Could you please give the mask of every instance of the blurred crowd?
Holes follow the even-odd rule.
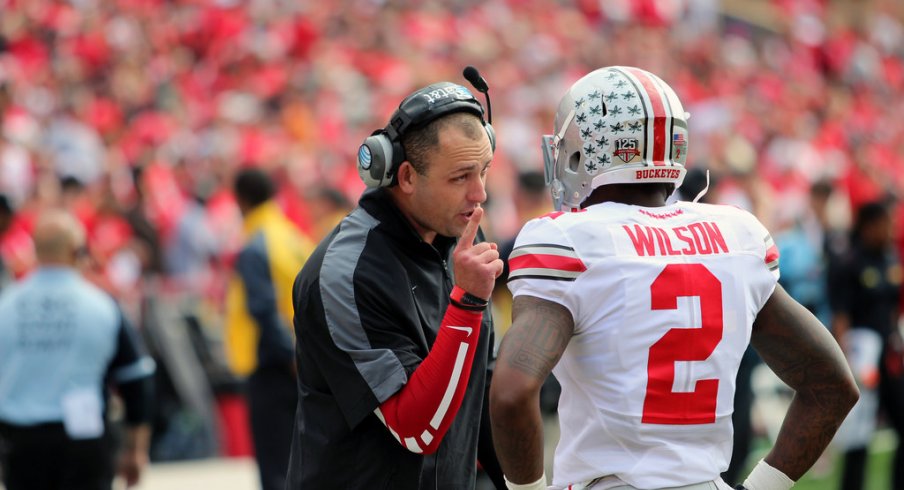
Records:
[[[443,79],[464,83],[462,67],[475,64],[489,83],[498,146],[488,184],[488,230],[500,242],[514,235],[525,218],[516,207],[518,174],[542,169],[539,136],[551,131],[556,101],[571,83],[595,66],[635,65],[658,74],[677,91],[690,115],[689,167],[709,170],[712,199],[750,209],[780,238],[784,233],[813,231],[812,188],[826,196],[817,229],[844,232],[861,205],[882,199],[893,205],[904,190],[904,11],[897,1],[761,0],[734,2],[711,0],[343,0],[327,1],[251,0],[0,0],[0,192],[8,201],[14,217],[0,240],[0,257],[13,276],[21,277],[36,265],[30,232],[41,211],[61,204],[74,212],[87,228],[92,280],[127,304],[141,305],[141,297],[161,291],[186,291],[205,299],[213,312],[222,312],[227,272],[241,243],[241,216],[230,189],[234,174],[249,166],[264,168],[279,184],[277,199],[289,218],[316,242],[349,210],[363,189],[354,165],[358,144],[385,121],[402,97],[418,87]]]
[[[465,0],[442,2],[371,1],[299,2],[272,0],[0,0],[0,191],[10,199],[18,218],[2,240],[2,257],[17,276],[34,266],[27,232],[40,209],[62,202],[77,212],[89,230],[89,249],[97,264],[97,281],[118,295],[128,295],[153,273],[217,296],[215,272],[236,251],[240,217],[227,185],[238,168],[260,165],[280,181],[280,201],[293,221],[316,240],[363,190],[353,163],[359,140],[384,122],[398,100],[412,89],[439,79],[463,80],[459,72],[466,63],[477,66],[489,82],[500,143],[490,180],[490,221],[500,239],[513,235],[520,224],[513,202],[516,173],[541,167],[538,135],[550,130],[555,101],[572,81],[592,67],[616,64],[637,65],[663,75],[682,97],[691,116],[690,166],[710,169],[721,185],[723,200],[751,209],[773,229],[785,227],[805,211],[809,185],[829,180],[845,199],[832,218],[845,227],[849,209],[904,189],[904,96],[904,28],[896,1],[876,1],[848,12],[843,1],[784,0],[745,2],[748,10],[773,14],[746,19],[715,0],[652,1]]]

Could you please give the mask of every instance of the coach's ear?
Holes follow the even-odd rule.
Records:
[[[401,191],[406,194],[412,194],[417,180],[420,176],[416,171],[411,163],[406,160],[401,163],[397,172],[398,184]]]

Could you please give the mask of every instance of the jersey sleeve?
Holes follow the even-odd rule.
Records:
[[[510,272],[508,286],[513,296],[527,295],[561,304],[575,314],[575,307],[566,294],[579,276],[587,270],[587,265],[561,228],[555,224],[555,214],[529,221],[522,229],[517,238],[508,262]]]
[[[754,216],[747,212],[743,212],[746,218],[747,228],[751,236],[751,241],[754,251],[762,258],[764,265],[772,275],[777,282],[780,277],[780,255],[779,250],[773,238],[770,233],[762,223]]]
[[[758,312],[773,293],[780,277],[779,265],[780,259],[779,249],[771,235],[764,225],[752,214],[743,210],[731,208],[735,214],[726,217],[735,224],[740,244],[745,253],[753,255],[756,261],[753,268],[746,269],[749,273],[741,272],[751,287],[750,293]]]

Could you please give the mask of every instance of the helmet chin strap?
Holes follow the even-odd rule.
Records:
[[[558,148],[558,145],[562,140],[575,115],[574,109],[572,109],[567,116],[563,122],[562,126],[560,128],[559,133],[555,134],[553,143],[556,148]]]
[[[709,189],[710,185],[710,172],[708,168],[706,171],[706,185],[697,195],[693,200],[692,202],[696,203],[706,194]]]

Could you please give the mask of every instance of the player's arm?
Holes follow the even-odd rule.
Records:
[[[839,312],[841,311],[833,313],[831,324],[831,330],[834,337],[841,347],[843,352],[847,352],[848,346],[846,345],[847,341],[846,336],[850,329],[850,316],[845,312]]]
[[[445,314],[436,340],[428,355],[417,367],[406,384],[376,409],[375,413],[400,443],[409,450],[416,453],[431,454],[436,451],[459,409],[467,387],[476,348],[480,335],[481,320],[485,306],[457,303],[452,301]]]
[[[768,466],[758,466],[743,485],[750,489],[764,488],[760,476],[780,478],[771,470],[778,470],[795,482],[810,468],[826,448],[843,420],[860,396],[850,370],[838,345],[825,327],[805,308],[789,296],[779,284],[775,290],[759,313],[753,327],[751,343],[766,363],[795,393],[773,448],[763,459]]]
[[[400,443],[412,452],[430,454],[436,451],[459,409],[467,387],[477,345],[479,341],[482,316],[491,294],[495,278],[503,269],[495,245],[487,242],[473,244],[483,212],[479,207],[473,214],[453,254],[456,284],[436,339],[429,353],[414,371],[406,384],[377,408],[374,412]]]
[[[490,410],[494,444],[508,482],[521,485],[534,484],[523,488],[546,488],[543,463],[543,428],[539,404],[540,388],[561,356],[573,334],[574,325],[571,313],[560,304],[530,296],[523,295],[515,298],[513,305],[513,323],[503,340],[500,348],[490,393]]]

